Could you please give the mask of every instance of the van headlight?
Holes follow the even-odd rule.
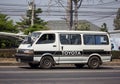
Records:
[[[32,54],[34,54],[34,50],[24,50],[24,54],[34,55]]]

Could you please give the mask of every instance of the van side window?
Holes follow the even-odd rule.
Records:
[[[79,34],[60,34],[60,40],[61,44],[73,45],[77,45],[81,44],[81,35]]]
[[[109,44],[108,37],[105,35],[96,35],[95,37],[96,45],[100,45]]]
[[[96,43],[95,42],[94,35],[84,35],[84,44],[88,45],[92,45]]]
[[[87,45],[100,45],[109,44],[108,37],[105,35],[84,35],[84,44]]]
[[[55,34],[43,34],[37,42],[36,44],[41,44],[54,43],[55,41]]]

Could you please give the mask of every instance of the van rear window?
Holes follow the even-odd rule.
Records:
[[[107,35],[85,35],[83,36],[84,40],[84,44],[87,45],[105,45],[109,44],[108,37]]]

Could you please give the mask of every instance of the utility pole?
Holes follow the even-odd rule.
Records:
[[[35,25],[34,24],[34,17],[35,7],[34,0],[32,0],[32,11],[31,22],[31,26]]]
[[[78,28],[78,0],[74,0],[75,8],[74,13],[75,11],[74,18],[75,16],[74,21],[75,30],[79,29]]]
[[[67,0],[67,23],[69,24],[69,28],[71,28],[68,30],[73,30],[73,22],[74,24],[74,30],[77,30],[78,28],[78,9],[80,8],[83,1],[84,0]],[[73,11],[74,13],[74,23],[73,20]],[[73,1],[74,3],[74,11],[73,8]],[[79,2],[80,2],[80,3],[79,4]]]
[[[77,30],[78,28],[78,23],[79,25],[78,20],[78,9],[81,7],[83,0],[73,0],[74,2],[74,6],[75,4],[74,9],[74,29]]]
[[[29,9],[31,10],[31,26],[35,25],[34,24],[34,18],[35,6],[34,1],[36,0],[32,0],[29,5]]]
[[[67,0],[67,22],[69,26],[69,30],[72,30],[73,24],[73,7],[72,0]]]
[[[73,7],[72,0],[70,0],[70,30],[72,30],[73,24]]]

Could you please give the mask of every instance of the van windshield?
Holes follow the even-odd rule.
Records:
[[[35,32],[31,34],[26,37],[25,38],[22,43],[23,44],[32,44],[36,41],[37,37],[38,39],[41,33],[39,32]]]

